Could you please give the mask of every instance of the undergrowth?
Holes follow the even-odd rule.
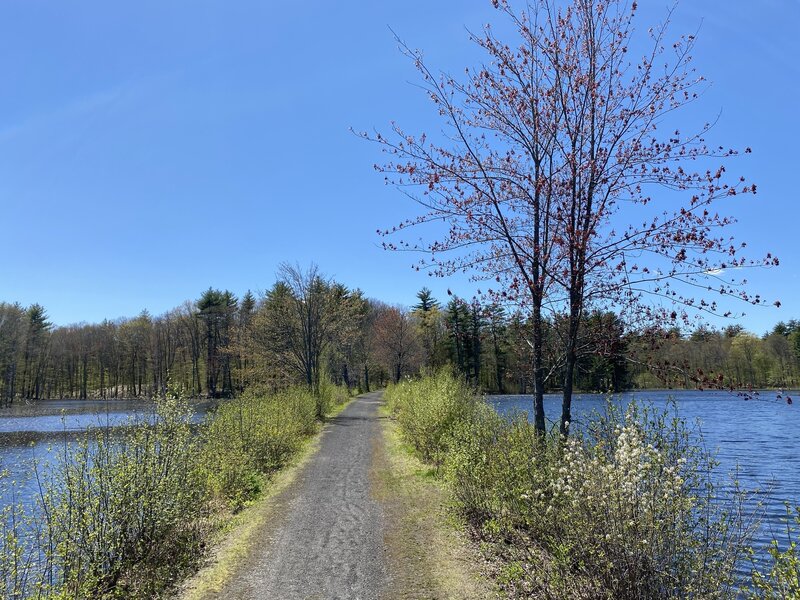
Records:
[[[607,409],[566,439],[556,431],[541,436],[523,415],[510,418],[500,416],[465,383],[446,372],[392,386],[386,391],[386,401],[406,441],[447,481],[459,511],[466,516],[482,546],[496,566],[496,577],[511,598],[618,598],[625,599],[762,597],[797,598],[797,546],[772,544],[773,569],[766,573],[754,570],[753,585],[742,588],[740,574],[750,563],[749,543],[758,520],[744,509],[746,495],[735,486],[719,486],[714,458],[704,449],[698,433],[672,410],[659,410],[649,405],[609,403]]]
[[[167,398],[156,401],[152,413],[136,417],[123,427],[93,429],[50,450],[49,459],[36,466],[32,481],[18,482],[0,473],[0,494],[5,501],[0,514],[0,597],[12,600],[34,598],[38,599],[153,598],[165,596],[179,580],[195,569],[213,534],[229,516],[258,497],[274,472],[283,467],[318,428],[317,411],[321,405],[326,413],[350,398],[346,390],[326,383],[318,395],[300,387],[273,394],[249,393],[223,404],[199,426],[192,424],[193,413],[185,401]]]

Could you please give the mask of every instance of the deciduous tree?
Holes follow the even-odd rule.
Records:
[[[379,345],[379,351],[382,355],[394,382],[399,382],[403,375],[408,374],[415,365],[420,348],[419,342],[409,313],[404,308],[389,306],[383,306],[376,315],[374,326],[375,335]]]
[[[705,143],[711,124],[685,134],[678,125],[679,110],[696,100],[704,81],[691,67],[692,35],[668,41],[669,14],[661,25],[651,28],[647,40],[634,39],[637,2],[589,0],[530,0],[517,11],[505,0],[492,0],[495,7],[510,20],[516,35],[499,38],[490,27],[470,37],[486,54],[488,61],[459,78],[434,73],[420,52],[401,46],[420,71],[425,89],[445,122],[447,134],[434,140],[424,134],[412,135],[395,124],[392,135],[363,136],[378,142],[389,155],[388,162],[377,168],[424,206],[424,213],[382,233],[389,235],[409,227],[445,221],[449,230],[427,242],[386,241],[386,248],[424,251],[428,256],[418,264],[440,276],[468,270],[477,279],[494,281],[500,288],[488,291],[498,300],[518,303],[530,317],[534,389],[534,420],[538,431],[544,431],[544,311],[565,316],[560,432],[567,435],[583,319],[590,308],[612,308],[662,323],[688,322],[693,313],[729,314],[728,306],[718,306],[709,296],[730,296],[756,305],[764,302],[729,277],[732,268],[778,264],[772,255],[752,261],[740,255],[742,247],[721,231],[735,221],[719,214],[716,205],[733,196],[756,193],[756,185],[726,175],[726,161],[740,151]]]

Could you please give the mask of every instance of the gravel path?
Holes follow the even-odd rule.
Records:
[[[279,522],[267,523],[260,543],[243,563],[238,573],[216,597],[241,600],[264,599],[325,599],[366,600],[380,598],[387,581],[383,535],[383,513],[380,505],[370,494],[370,471],[374,446],[382,436],[377,411],[380,401],[380,392],[358,397],[325,427],[319,449],[305,466],[295,482],[277,498]]]

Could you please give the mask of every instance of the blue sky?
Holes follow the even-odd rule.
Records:
[[[318,263],[322,271],[380,300],[412,305],[416,291],[426,284],[442,299],[447,288],[466,293],[470,288],[462,281],[434,280],[411,269],[413,257],[381,251],[376,229],[392,225],[417,209],[399,193],[385,186],[371,165],[382,159],[377,148],[356,138],[349,130],[386,130],[393,119],[412,131],[437,131],[436,117],[417,87],[415,70],[398,52],[389,26],[414,47],[423,48],[430,63],[455,73],[479,60],[465,33],[499,17],[488,0],[361,2],[142,1],[131,3],[7,0],[0,5],[0,211],[4,251],[0,263],[0,300],[43,304],[57,324],[135,315],[145,308],[156,315],[198,295],[209,285],[239,293],[270,288],[279,262]],[[781,268],[751,274],[752,290],[782,301],[782,309],[749,309],[744,326],[760,333],[780,319],[800,318],[800,213],[794,189],[800,126],[796,108],[800,94],[800,4],[795,0],[685,0],[675,15],[675,33],[700,31],[695,64],[713,83],[694,112],[710,120],[721,114],[713,135],[727,146],[752,146],[754,154],[738,159],[733,168],[759,184],[759,195],[733,203],[728,211],[740,218],[735,232],[757,254],[770,251],[781,257]],[[646,0],[638,20],[642,27],[663,15],[667,2]]]

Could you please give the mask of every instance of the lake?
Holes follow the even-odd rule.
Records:
[[[6,481],[16,480],[20,485],[15,494],[16,500],[28,504],[39,488],[33,478],[33,466],[36,461],[44,469],[55,460],[59,449],[66,443],[73,441],[83,432],[92,428],[121,427],[153,416],[154,402],[142,400],[47,400],[43,401],[20,401],[7,408],[0,408],[0,471],[7,471]],[[199,424],[216,401],[194,401],[190,403],[193,414],[192,421]],[[0,507],[10,502],[9,491],[0,485]]]
[[[785,391],[779,400],[776,391],[762,391],[749,400],[728,391],[698,391],[671,390],[667,391],[638,391],[616,395],[614,400],[625,403],[633,399],[667,409],[670,398],[675,401],[679,416],[685,418],[690,427],[698,420],[706,448],[715,453],[720,465],[716,472],[724,486],[728,474],[738,467],[738,478],[745,490],[759,488],[758,500],[763,501],[763,526],[753,542],[757,547],[767,544],[774,534],[780,538],[785,537],[785,527],[781,521],[786,515],[784,502],[800,505],[800,454],[797,449],[800,435],[800,391]],[[595,412],[604,412],[607,396],[599,394],[575,394],[572,406],[573,424],[579,427]],[[526,411],[532,419],[532,396],[487,396],[488,401],[499,413],[509,415],[519,411]],[[560,418],[561,398],[560,394],[547,394],[544,401],[546,418],[554,421]],[[788,395],[795,402],[789,406],[785,400]]]

